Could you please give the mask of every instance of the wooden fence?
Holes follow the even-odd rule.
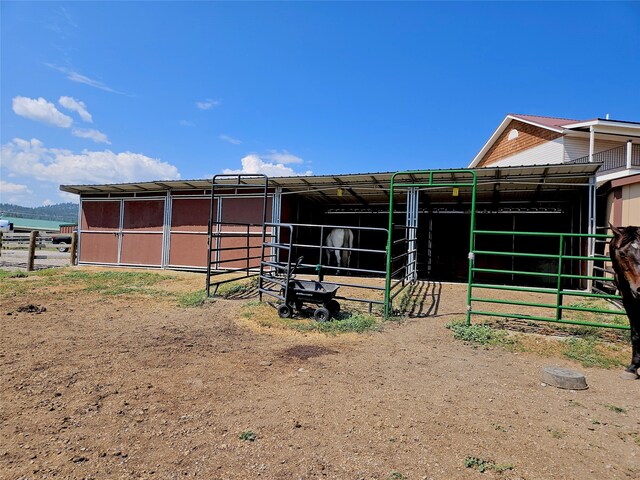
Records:
[[[48,258],[45,249],[55,249],[61,251],[67,250],[69,253],[69,260],[72,265],[76,265],[77,243],[77,233],[71,233],[71,244],[54,244],[51,234],[41,234],[37,231],[33,231],[29,233],[13,233],[15,232],[6,233],[0,232],[0,258],[2,255],[2,250],[27,250],[27,271],[33,271],[35,260]]]

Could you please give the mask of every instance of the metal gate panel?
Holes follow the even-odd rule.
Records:
[[[209,217],[208,215],[207,248],[208,253],[206,289],[207,296],[211,295],[211,287],[214,286],[214,295],[220,285],[233,280],[229,279],[212,282],[212,277],[229,271],[242,272],[247,278],[256,275],[256,266],[262,268],[261,261],[264,257],[265,248],[267,212],[273,211],[273,199],[269,196],[268,176],[261,174],[220,174],[212,177]],[[257,188],[243,179],[261,177],[264,182],[263,188]],[[234,191],[231,195],[223,192]]]
[[[399,172],[394,173],[391,178],[389,194],[389,221],[386,262],[385,313],[386,318],[391,314],[392,302],[403,290],[407,284],[415,279],[414,275],[407,274],[415,272],[415,266],[416,256],[411,256],[412,264],[407,263],[399,268],[392,269],[394,258],[400,258],[404,255],[418,254],[415,247],[416,238],[410,230],[417,229],[417,212],[410,212],[417,207],[418,199],[411,197],[421,190],[426,190],[436,188],[451,188],[458,194],[460,187],[469,188],[471,193],[470,197],[471,207],[469,238],[469,283],[471,277],[472,255],[474,244],[473,232],[475,227],[477,176],[475,171],[466,169],[451,169],[453,170],[422,171],[418,170]],[[406,189],[408,198],[407,224],[405,228],[407,233],[404,239],[394,240],[394,230],[399,228],[394,223],[394,192],[398,190]],[[407,242],[407,253],[393,257],[393,248],[397,243]],[[470,304],[470,293],[468,293],[468,304]],[[408,225],[414,223],[415,227]],[[464,175],[464,179],[458,177]]]
[[[467,324],[470,324],[472,315],[476,315],[533,321],[539,321],[618,329],[630,329],[627,324],[599,322],[563,318],[563,313],[574,311],[601,314],[626,316],[626,312],[620,309],[614,310],[590,306],[588,303],[564,304],[564,297],[582,297],[592,300],[596,299],[621,301],[621,297],[617,295],[592,291],[591,285],[585,291],[571,289],[569,282],[573,280],[586,280],[612,283],[614,278],[605,274],[597,275],[577,275],[571,267],[571,262],[575,261],[605,264],[610,263],[610,258],[604,254],[590,255],[566,253],[571,239],[581,240],[584,245],[591,245],[596,240],[606,240],[612,237],[604,234],[591,234],[544,232],[498,231],[474,230],[476,237],[508,237],[529,238],[538,243],[544,240],[550,240],[556,244],[556,253],[543,253],[527,251],[506,251],[473,249],[470,256],[472,260],[486,256],[494,257],[498,256],[522,258],[547,259],[555,263],[553,271],[543,272],[535,268],[524,270],[488,268],[477,267],[475,260],[470,265],[469,271]],[[534,287],[475,281],[474,273],[503,274],[519,276],[544,276],[551,280],[552,287]],[[536,293],[545,300],[523,301],[519,299],[509,299],[510,292]],[[485,305],[498,305],[503,310],[486,310],[474,308],[479,303]],[[499,299],[486,296],[487,289],[501,292]],[[543,311],[539,314],[530,314],[522,311],[522,307],[528,307]],[[603,267],[602,272],[608,271]]]

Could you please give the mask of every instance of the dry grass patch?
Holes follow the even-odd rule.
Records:
[[[57,268],[30,272],[10,272],[0,269],[0,298],[27,294],[31,290],[45,289],[54,294],[72,294],[78,292],[97,295],[130,298],[148,298],[158,301],[164,301],[184,307],[201,306],[206,300],[204,289],[204,276],[195,274],[186,275],[176,272],[171,274],[156,271],[85,268]]]
[[[276,310],[271,304],[254,301],[249,301],[242,306],[242,317],[263,328],[298,331],[303,333],[310,332],[334,334],[343,333],[359,333],[378,329],[382,325],[382,320],[372,315],[355,312],[339,312],[335,318],[328,322],[319,322],[305,316],[298,316],[288,319],[279,317]]]
[[[555,330],[547,326],[547,334],[515,332],[503,327],[504,323],[488,323],[467,325],[464,320],[458,320],[450,323],[446,326],[453,331],[454,338],[475,346],[496,347],[505,349],[509,351],[528,352],[544,357],[564,357],[577,361],[585,367],[616,368],[627,364],[630,353],[630,346],[624,335],[604,338],[598,334],[601,329],[581,328],[570,330],[574,334],[569,334],[564,326],[560,326]]]

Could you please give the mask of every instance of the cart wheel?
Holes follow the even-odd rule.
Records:
[[[340,305],[338,301],[332,299],[325,303],[324,307],[330,311],[332,315],[334,315],[339,312],[340,312]]]
[[[288,305],[282,304],[277,307],[278,315],[282,318],[291,318],[292,314],[292,310]]]
[[[331,314],[329,310],[323,307],[319,307],[321,308],[317,308],[314,312],[314,317],[316,321],[321,322],[325,322],[331,319]]]

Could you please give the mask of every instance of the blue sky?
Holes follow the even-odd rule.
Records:
[[[59,184],[129,182],[178,178],[202,178],[228,170],[264,171],[272,175],[311,172],[315,174],[465,167],[508,112],[584,119],[598,117],[640,121],[640,3],[480,3],[394,3],[92,2],[0,2],[1,7],[1,136],[2,153],[0,201],[35,206],[74,199],[59,192]]]

